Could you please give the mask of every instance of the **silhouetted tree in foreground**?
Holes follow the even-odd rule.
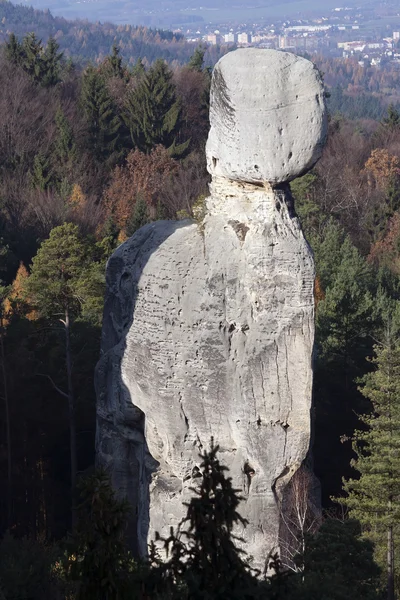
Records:
[[[304,553],[299,554],[302,572],[284,571],[278,555],[267,557],[268,574],[263,574],[252,568],[245,552],[237,547],[236,542],[244,542],[233,533],[235,526],[247,524],[237,511],[241,498],[217,457],[218,447],[212,444],[210,449],[201,455],[201,480],[187,506],[187,514],[175,532],[172,528],[168,538],[157,537],[150,545],[149,559],[141,563],[134,563],[125,545],[125,524],[128,507],[125,501],[118,500],[105,473],[100,471],[81,484],[82,502],[79,509],[79,523],[68,552],[67,575],[77,586],[75,600],[317,600],[353,600],[361,597],[367,600],[380,600],[379,584],[380,570],[373,560],[373,545],[360,537],[360,527],[357,521],[328,519],[314,536],[305,537]],[[161,546],[166,553],[166,560],[161,559],[158,550]]]
[[[218,598],[222,600],[256,598],[263,585],[245,560],[245,552],[237,548],[234,542],[241,541],[233,532],[235,525],[247,523],[237,511],[241,498],[233,487],[231,478],[226,477],[227,467],[222,466],[217,457],[218,447],[212,443],[210,451],[201,455],[202,461],[201,466],[202,478],[199,488],[193,490],[194,496],[187,505],[187,514],[175,533],[171,527],[171,535],[168,539],[158,538],[164,544],[169,560],[163,563],[156,558],[155,545],[150,546],[154,572],[150,582],[152,588],[149,592],[150,597],[199,599],[204,598]]]

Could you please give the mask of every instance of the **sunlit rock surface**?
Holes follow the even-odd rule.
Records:
[[[231,170],[224,176],[215,168],[210,167],[213,177],[204,221],[165,221],[147,225],[116,250],[108,263],[102,351],[96,374],[97,400],[97,461],[110,470],[114,483],[135,507],[129,533],[133,547],[143,555],[156,530],[165,534],[182,519],[198,470],[200,450],[209,447],[211,435],[221,447],[220,460],[228,467],[235,487],[242,490],[241,514],[250,522],[242,534],[257,566],[262,566],[269,552],[279,546],[279,498],[287,482],[305,458],[309,447],[312,370],[311,362],[314,334],[313,259],[294,212],[290,190],[286,182],[274,189],[265,177],[262,185],[254,185],[233,144],[231,164],[238,164],[244,174],[239,181]],[[239,81],[244,59],[253,52],[256,72],[271,68],[271,61],[285,74],[284,62],[272,51],[240,50],[233,52],[223,70],[225,81]],[[258,163],[260,172],[267,174],[273,161],[265,147],[272,153],[268,126],[259,135]],[[315,159],[318,155],[326,127],[322,89],[318,73],[309,66],[311,82],[321,97],[320,135],[314,135]],[[265,121],[270,100],[259,84],[254,87],[253,110],[259,105]],[[212,85],[212,128],[217,127],[219,108],[215,105],[216,89],[221,83],[217,64]],[[223,145],[211,133],[207,151],[209,161]],[[243,86],[228,88],[233,106],[241,105]],[[257,118],[248,121],[248,139],[256,139]],[[231,127],[241,129],[241,111],[235,111]],[[299,173],[310,166],[313,161],[296,159]],[[218,156],[226,172],[229,159]],[[280,112],[272,111],[275,128]],[[293,139],[305,132],[290,133]],[[285,123],[290,121],[285,108]]]

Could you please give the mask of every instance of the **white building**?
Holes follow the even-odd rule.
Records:
[[[235,40],[235,35],[233,32],[229,32],[229,33],[224,35],[224,39],[225,43],[233,43],[237,40]]]
[[[249,42],[249,36],[247,32],[243,32],[239,34],[238,33],[237,40],[238,44],[248,44]]]

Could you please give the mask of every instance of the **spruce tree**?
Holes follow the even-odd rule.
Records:
[[[265,598],[268,587],[257,579],[245,559],[245,552],[239,549],[236,544],[240,539],[233,532],[235,526],[240,525],[245,526],[247,522],[241,516],[237,510],[241,500],[238,490],[233,488],[231,478],[226,476],[227,467],[222,466],[217,456],[219,447],[214,445],[212,439],[210,450],[200,455],[202,460],[199,472],[199,485],[197,489],[192,488],[194,495],[187,505],[187,515],[180,525],[177,534],[171,528],[171,536],[167,539],[158,538],[165,544],[171,558],[165,563],[158,562],[158,568],[152,570],[146,586],[150,597],[195,600],[253,600],[257,598]],[[153,545],[151,555],[156,557]]]
[[[31,183],[33,188],[39,189],[43,191],[49,188],[52,183],[53,175],[49,160],[41,152],[35,155],[33,163],[33,167],[31,175]]]
[[[122,58],[120,55],[120,50],[116,44],[114,43],[112,47],[112,52],[108,59],[108,63],[109,69],[111,76],[120,78],[121,79],[125,78],[125,72],[122,65]]]
[[[148,206],[143,196],[139,194],[136,200],[134,208],[131,216],[128,222],[127,227],[127,234],[129,237],[135,233],[136,231],[149,222]]]
[[[11,33],[8,40],[5,44],[5,52],[7,59],[19,66],[21,63],[23,53],[22,48],[22,44],[18,40],[14,33]]]
[[[199,46],[194,52],[189,61],[188,66],[191,69],[200,72],[204,71],[203,70],[204,57],[206,49],[202,46]]]
[[[145,75],[146,71],[143,63],[141,59],[142,58],[138,58],[132,68],[132,74],[135,78],[139,79],[143,76]]]
[[[188,149],[189,141],[181,143],[177,142],[181,125],[181,104],[176,95],[175,85],[172,80],[172,73],[164,61],[159,58],[141,80],[136,88],[128,95],[126,103],[125,122],[130,131],[131,140],[134,147],[147,154],[158,144],[162,145],[169,150],[172,156],[180,156]]]
[[[399,112],[395,108],[393,104],[389,104],[387,111],[387,116],[382,119],[381,123],[386,129],[394,130],[400,127],[400,116]]]
[[[43,58],[43,50],[42,41],[38,39],[35,33],[31,32],[24,37],[22,44],[22,52],[21,65],[24,70],[36,84],[41,82],[45,72],[45,64]]]
[[[120,134],[121,130],[121,122],[102,76],[95,68],[89,67],[84,75],[81,96],[81,105],[86,118],[89,136],[87,141],[89,147],[97,160],[104,161],[114,156],[118,155]]]
[[[59,46],[55,39],[51,36],[48,41],[42,56],[43,68],[43,74],[41,82],[44,87],[51,87],[57,84],[60,80],[62,52],[58,52]]]
[[[68,176],[73,163],[76,158],[77,151],[72,128],[61,107],[59,107],[56,113],[55,118],[57,133],[53,152],[54,166],[57,170],[61,179],[66,176]]]
[[[365,535],[377,544],[377,558],[381,561],[386,554],[388,600],[394,600],[395,572],[395,559],[398,554],[394,549],[400,540],[400,345],[389,344],[388,346],[375,346],[376,357],[371,361],[377,368],[364,377],[361,389],[362,394],[371,402],[372,410],[370,414],[361,415],[360,420],[364,428],[355,432],[353,438],[353,447],[356,457],[351,464],[360,477],[345,480],[343,488],[348,495],[338,501],[349,508],[351,516],[359,520],[362,524]]]

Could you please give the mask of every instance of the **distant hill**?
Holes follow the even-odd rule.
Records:
[[[54,36],[62,49],[66,58],[71,57],[77,62],[90,60],[99,62],[110,53],[114,43],[118,45],[124,60],[132,64],[139,58],[150,64],[157,58],[163,58],[169,62],[175,61],[180,64],[187,63],[196,46],[187,42],[181,34],[159,29],[153,29],[142,26],[118,25],[107,23],[92,22],[85,20],[68,20],[62,17],[54,17],[49,10],[39,10],[28,6],[14,5],[6,0],[0,0],[0,42],[4,42],[12,32],[20,38],[29,32],[34,31],[45,43],[50,35]],[[207,53],[206,60],[207,64],[214,64],[221,55],[219,48],[213,47]]]
[[[294,18],[303,18],[315,14],[328,13],[337,6],[353,6],[357,0],[347,0],[341,4],[338,0],[274,0],[201,0],[162,0],[101,0],[29,0],[35,7],[40,9],[49,8],[54,14],[70,18],[88,18],[93,20],[110,21],[119,24],[139,24],[154,27],[174,28],[181,27],[183,31],[199,24],[225,24],[238,25],[248,23],[258,23],[277,19]]]

